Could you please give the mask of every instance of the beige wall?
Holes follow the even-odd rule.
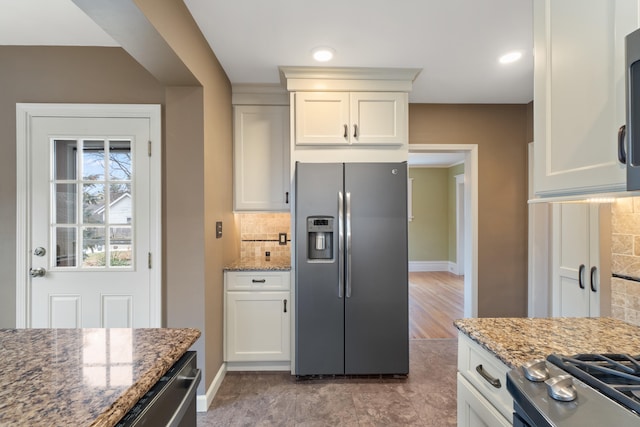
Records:
[[[166,167],[166,237],[167,327],[178,327],[199,324],[203,335],[196,347],[199,352],[199,365],[204,368],[204,379],[199,388],[199,394],[208,388],[223,362],[223,265],[239,255],[238,239],[232,211],[232,120],[231,85],[224,71],[199,30],[184,3],[171,0],[135,0],[137,5],[192,74],[201,84],[202,88],[188,88],[172,87],[167,90]],[[223,221],[223,238],[215,239],[215,221]]]
[[[200,83],[200,86],[171,86],[154,77],[121,48],[0,47],[0,128],[1,138],[0,175],[2,182],[0,189],[0,263],[0,327],[15,326],[15,136],[15,102],[149,103],[163,104],[163,237],[165,250],[163,280],[164,303],[163,312],[165,325],[171,327],[197,327],[204,335],[195,345],[204,377],[199,387],[200,395],[207,389],[222,364],[222,340],[223,264],[239,256],[238,240],[232,212],[232,128],[231,87],[227,76],[197,28],[184,3],[171,0],[141,0],[136,2],[151,23]],[[222,239],[215,239],[215,223],[223,220],[224,234]]]
[[[409,143],[414,144],[477,144],[479,160],[478,185],[479,196],[478,211],[478,315],[482,317],[526,316],[527,305],[527,145],[529,138],[531,108],[527,105],[489,105],[409,104]]]
[[[0,327],[15,327],[16,239],[16,103],[22,102],[41,103],[143,103],[164,104],[164,88],[126,53],[120,48],[52,47],[30,47],[0,46],[0,147],[0,237]]]

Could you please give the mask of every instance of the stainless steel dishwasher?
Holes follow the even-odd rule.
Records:
[[[116,425],[116,427],[168,426],[173,427],[196,427],[196,389],[201,377],[201,373],[196,364],[196,352],[188,351],[167,372],[133,407]]]

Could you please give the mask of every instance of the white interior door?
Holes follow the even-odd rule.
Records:
[[[160,326],[158,273],[160,254],[151,259],[158,240],[152,208],[155,191],[151,179],[153,169],[149,146],[152,139],[150,117],[67,117],[39,115],[29,117],[28,154],[28,244],[27,302],[31,327],[75,328],[80,327],[145,327]]]

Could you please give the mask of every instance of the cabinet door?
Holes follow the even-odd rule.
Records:
[[[553,249],[552,312],[554,316],[567,317],[586,317],[599,315],[599,291],[592,291],[592,280],[599,284],[599,251],[598,230],[599,218],[597,205],[593,206],[586,204],[559,204],[553,206]],[[593,289],[600,289],[595,284]]]
[[[408,102],[406,93],[380,92],[352,92],[350,96],[350,117],[351,121],[350,136],[352,144],[402,144],[406,142],[407,121],[406,106]]]
[[[513,424],[506,419],[463,377],[458,372],[457,391],[457,425],[460,427],[509,427]]]
[[[338,144],[343,145],[349,143],[349,94],[345,92],[295,92],[295,126],[296,144]]]
[[[238,210],[285,211],[290,209],[288,204],[290,187],[289,160],[289,106],[234,106],[234,208]]]
[[[290,320],[289,315],[290,299],[289,292],[226,292],[226,361],[290,361]]]
[[[625,168],[617,161],[617,129],[625,122],[624,111],[624,36],[638,27],[638,0],[591,1],[575,0],[552,1],[548,0],[534,0],[534,44],[535,48],[534,121],[535,147],[534,182],[536,196],[548,196],[624,190],[626,185]]]

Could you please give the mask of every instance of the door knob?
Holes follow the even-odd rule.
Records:
[[[40,267],[41,268],[30,269],[30,275],[34,278],[38,277],[42,277],[46,275],[46,271],[45,269]]]

